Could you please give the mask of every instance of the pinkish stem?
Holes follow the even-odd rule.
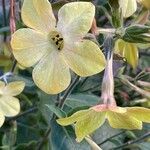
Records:
[[[102,99],[104,104],[108,104],[114,106],[116,106],[116,102],[114,98],[114,85],[113,70],[113,54],[112,52],[110,57],[110,55],[107,55],[107,62],[103,78],[102,85],[102,92],[101,99]]]

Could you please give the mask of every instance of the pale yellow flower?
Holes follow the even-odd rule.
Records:
[[[97,73],[103,70],[105,65],[105,60],[104,56],[98,46],[93,42],[89,40],[83,39],[91,27],[95,12],[95,8],[93,4],[88,2],[74,2],[66,4],[62,6],[58,13],[58,21],[56,25],[56,20],[52,11],[51,4],[46,0],[24,0],[23,6],[21,11],[23,21],[29,28],[20,29],[13,34],[11,42],[11,45],[13,49],[13,53],[18,62],[25,67],[29,67],[34,66],[33,73],[32,73],[35,84],[41,89],[47,93],[51,94],[55,94],[60,92],[66,89],[70,83],[71,77],[69,68],[73,70],[77,74],[84,77],[92,75]]]
[[[119,4],[122,12],[123,17],[127,18],[128,17],[129,17],[134,14],[137,9],[137,4],[136,0],[119,0]]]
[[[77,139],[79,142],[83,140],[86,136],[92,133],[101,126],[102,126],[107,119],[111,127],[121,129],[127,129],[131,130],[136,129],[142,129],[142,122],[145,122],[150,123],[150,109],[145,108],[141,107],[119,107],[106,104],[100,104],[102,105],[97,105],[86,110],[82,110],[75,113],[71,116],[70,117],[62,118],[61,118],[56,121],[61,125],[66,126],[74,123],[75,127],[75,131],[77,138]]]
[[[150,0],[136,0],[141,4],[142,4],[145,8],[150,9]]]
[[[5,115],[7,117],[12,117],[16,115],[20,112],[20,104],[18,98],[13,97],[16,96],[20,94],[23,90],[25,86],[25,83],[21,81],[11,82],[5,85],[5,83],[1,81],[0,82],[0,128],[3,124],[5,119]]]

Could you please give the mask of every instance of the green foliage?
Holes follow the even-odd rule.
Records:
[[[0,80],[5,82],[22,81],[26,84],[25,88],[21,94],[16,97],[20,100],[20,112],[18,115],[11,117],[6,117],[5,122],[0,129],[0,149],[5,150],[82,150],[91,150],[91,145],[84,139],[80,144],[77,140],[77,135],[81,132],[75,133],[75,124],[63,127],[56,122],[57,119],[73,115],[75,113],[104,102],[101,96],[104,88],[102,82],[104,73],[102,72],[88,77],[82,74],[83,69],[78,63],[77,67],[72,65],[78,73],[78,68],[80,68],[80,74],[85,77],[76,77],[76,74],[70,71],[71,77],[71,85],[61,93],[53,95],[47,94],[38,88],[33,80],[32,72],[36,64],[31,67],[26,68],[18,63],[16,63],[10,43],[13,22],[10,22],[14,19],[11,17],[10,4],[9,0],[0,1]],[[149,84],[150,80],[150,63],[149,59],[150,53],[150,32],[149,9],[146,0],[144,1],[142,7],[142,2],[136,6],[134,0],[125,0],[121,6],[121,0],[82,0],[85,1],[92,2],[96,7],[95,23],[93,22],[90,32],[84,39],[93,40],[98,46],[90,48],[85,46],[87,50],[84,54],[88,54],[89,51],[101,48],[104,55],[108,55],[110,47],[115,45],[116,40],[122,41],[123,45],[119,45],[115,50],[111,49],[111,52],[114,52],[113,70],[114,76],[114,97],[118,106],[123,107],[132,107],[134,106],[150,108],[150,102],[145,93],[150,94],[150,88]],[[146,123],[141,131],[135,130],[134,131],[111,128],[107,121],[99,128],[97,125],[100,120],[98,115],[90,113],[90,114],[83,117],[79,116],[81,120],[79,124],[80,128],[79,129],[85,137],[90,130],[90,138],[99,146],[104,150],[114,150],[120,147],[120,149],[137,150],[149,150],[150,144],[150,125]],[[27,27],[22,20],[20,11],[22,7],[23,1],[21,0],[11,0],[15,2],[16,8],[14,15],[16,27],[16,30]],[[56,20],[58,19],[58,10],[67,3],[74,1],[72,0],[52,0],[52,6]],[[80,62],[86,67],[96,60],[97,56],[93,57],[91,62],[87,61],[87,57],[91,58],[94,52],[89,55],[83,55],[86,56],[81,62],[78,58],[76,63]],[[113,38],[113,45],[107,43],[107,48],[104,44],[109,33]],[[86,25],[86,23],[81,23],[85,17],[79,16],[77,22]],[[132,84],[127,84],[121,80],[122,75]],[[96,66],[91,66],[88,73],[94,68],[97,69]],[[63,70],[56,74],[59,78]],[[21,42],[26,35],[20,37]],[[49,86],[51,82],[44,82]],[[98,128],[95,132],[92,132],[94,128]],[[86,123],[82,124],[85,117]],[[33,41],[38,37],[34,36]],[[41,8],[41,12],[46,10]],[[70,43],[74,40],[70,38]],[[80,52],[75,56],[80,56]],[[144,81],[144,85],[139,81]],[[80,34],[82,28],[79,28]],[[109,88],[112,85],[107,84]],[[26,57],[30,56],[29,52]],[[51,58],[46,61],[50,62]],[[58,88],[57,84],[53,85]],[[1,88],[0,90],[0,98],[1,96]],[[44,80],[43,77],[40,83]],[[91,120],[94,118],[95,122]],[[49,74],[43,74],[44,76]],[[20,42],[18,45],[21,46]],[[72,61],[73,56],[70,60]],[[67,77],[62,76],[66,79]]]

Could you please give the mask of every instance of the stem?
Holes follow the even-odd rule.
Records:
[[[18,115],[7,119],[7,122],[13,121],[18,119],[19,118],[23,117],[24,116],[33,112],[35,112],[39,109],[36,107],[32,107],[34,108],[29,109],[26,111]]]
[[[116,103],[114,97],[114,85],[113,70],[113,52],[111,52],[109,51],[107,55],[107,63],[104,74],[102,82],[102,92],[101,99],[102,99],[104,104],[110,104],[114,106],[116,106]]]
[[[51,127],[49,127],[46,132],[44,136],[39,143],[36,150],[41,150],[43,146],[49,135],[51,131]]]
[[[131,141],[128,141],[128,142],[121,145],[117,147],[110,149],[111,150],[124,149],[122,148],[128,147],[128,146],[138,142],[147,138],[150,136],[150,132],[147,133],[136,139]]]
[[[125,78],[123,77],[122,76],[121,81],[132,89],[135,90],[135,91],[149,99],[150,99],[150,92],[144,90],[140,88],[133,84]]]
[[[12,74],[15,70],[15,68],[17,64],[17,62],[18,61],[14,60],[12,67],[10,71]]]
[[[117,31],[113,28],[103,29],[105,28],[97,28],[97,32],[95,33],[100,34],[100,33],[103,34],[115,34],[115,31]]]
[[[15,0],[10,0],[10,27],[11,37],[12,35],[16,30],[15,16]],[[14,57],[14,61],[12,67],[10,71],[11,72],[13,73],[17,64],[17,62]]]
[[[16,31],[16,27],[15,18],[15,0],[10,0],[10,27],[11,35]]]
[[[98,145],[100,146],[108,141],[109,141],[113,138],[120,135],[125,133],[127,131],[123,131],[110,137],[103,141],[99,144]]]
[[[65,101],[67,97],[72,91],[76,86],[77,85],[80,78],[81,77],[77,76],[76,77],[69,87],[68,88],[63,96],[60,100],[59,102],[60,102],[58,106],[59,108],[63,108]]]
[[[6,9],[5,0],[2,0],[2,4],[3,12],[3,22],[5,28],[7,25],[6,11]],[[5,31],[4,33],[4,42],[5,42],[7,37],[7,33]]]
[[[80,78],[79,76],[76,76],[72,83],[71,84],[66,91],[62,98],[61,97],[59,101],[58,99],[56,100],[60,103],[58,103],[58,107],[62,109],[64,105],[66,99],[68,95],[70,95],[72,91],[76,86],[77,85]],[[38,145],[36,150],[41,150],[50,133],[51,132],[51,128],[50,125],[45,133],[44,137],[42,138]],[[54,118],[54,117],[55,116],[51,117]]]

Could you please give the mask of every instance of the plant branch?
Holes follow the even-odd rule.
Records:
[[[109,150],[115,150],[122,149],[136,143],[145,139],[149,137],[150,137],[150,132],[147,133],[136,139],[131,141],[129,141],[121,145],[111,149]]]
[[[100,146],[113,138],[122,134],[126,132],[127,131],[123,131],[110,137],[106,139],[97,145],[99,145]]]
[[[8,122],[13,121],[25,116],[25,115],[29,114],[33,112],[35,112],[39,109],[36,107],[35,107],[28,109],[29,110],[22,112],[24,113],[21,113],[18,115],[7,119],[6,121]]]
[[[77,75],[68,88],[65,92],[62,98],[59,98],[60,96],[60,94],[57,98],[58,104],[57,106],[60,108],[63,108],[65,101],[68,95],[70,95],[72,91],[76,86],[77,85],[80,78],[78,75]],[[51,128],[50,125],[45,133],[44,137],[42,138],[38,145],[36,150],[41,150],[50,133],[51,132]],[[54,117],[53,115],[52,119]],[[59,99],[58,101],[58,97]]]
[[[3,24],[5,28],[7,25],[6,11],[6,7],[5,0],[2,0],[2,4],[3,12]],[[7,37],[7,33],[5,31],[4,33],[4,42],[5,42]]]
[[[123,77],[121,77],[121,80],[122,82],[133,90],[134,90],[145,97],[149,99],[150,97],[150,92],[147,91],[140,88],[133,84],[127,79]]]
[[[15,0],[10,0],[10,27],[11,35],[16,31],[16,27],[15,18]]]
[[[68,88],[65,92],[63,96],[59,101],[58,107],[61,108],[63,108],[65,101],[68,95],[70,95],[73,90],[76,86],[77,85],[80,78],[78,75],[77,75]]]

